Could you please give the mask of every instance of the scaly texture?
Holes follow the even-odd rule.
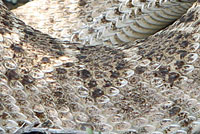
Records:
[[[87,46],[66,42],[53,38],[34,29],[26,25],[12,14],[7,9],[0,1],[0,30],[1,56],[0,109],[0,123],[1,131],[8,133],[36,130],[44,128],[50,128],[46,131],[56,132],[63,131],[67,133],[67,129],[79,130],[84,132],[87,127],[91,127],[96,131],[100,131],[111,134],[196,134],[200,125],[200,101],[199,103],[200,82],[199,78],[200,74],[199,43],[200,39],[199,20],[200,6],[198,2],[194,3],[188,12],[171,26],[143,40],[138,40],[135,42],[130,42],[119,48],[115,47],[102,45],[92,46]]]
[[[79,42],[86,45],[98,45],[103,43],[105,45],[121,45],[128,42],[147,37],[155,33],[161,29],[167,26],[183,15],[192,4],[195,0],[186,1],[172,0],[152,0],[148,1],[144,0],[89,0],[80,0],[75,1],[71,0],[60,0],[62,1],[54,0],[38,0],[28,3],[27,5],[22,7],[15,10],[14,11],[19,17],[29,24],[55,37],[59,37],[66,40],[75,42]],[[39,6],[42,2],[46,6]],[[36,10],[38,12],[31,12]]]

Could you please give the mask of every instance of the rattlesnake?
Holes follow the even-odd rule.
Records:
[[[164,0],[153,0],[149,1],[143,0],[103,0],[99,1],[95,0],[90,0],[86,1],[82,0],[78,1],[62,0],[63,1],[49,0],[44,1],[42,0],[37,0],[13,11],[17,14],[17,15],[27,23],[37,29],[38,29],[55,37],[74,42],[79,42],[84,45],[99,45],[97,44],[112,45],[121,44],[138,39],[144,38],[155,33],[173,22],[184,14],[192,4],[195,0],[180,2]],[[41,8],[40,4],[44,5]],[[38,12],[31,12],[36,11]]]
[[[108,41],[101,38],[94,38],[98,42],[102,42],[96,44],[90,43],[92,38],[74,38],[80,31],[76,32],[79,27],[75,27],[74,31],[69,31],[69,36],[60,36],[58,28],[50,34],[50,30],[43,33],[27,25],[7,9],[0,0],[0,53],[1,57],[0,72],[0,129],[1,133],[21,133],[24,131],[44,131],[54,133],[64,132],[85,133],[85,129],[90,127],[96,131],[112,134],[169,134],[173,133],[178,134],[194,134],[198,133],[200,108],[199,97],[200,84],[199,55],[199,12],[200,7],[199,3],[194,1],[180,0],[174,2],[179,5],[185,3],[192,6],[183,16],[170,26],[158,32],[155,29],[156,34],[143,39],[137,40],[120,41],[115,43],[110,40],[113,36],[116,40],[116,34],[109,36]],[[86,23],[84,19],[80,19],[80,23]],[[99,37],[95,33],[90,37]],[[81,28],[79,28],[87,31],[88,27]],[[118,27],[116,33],[122,31]],[[56,36],[59,38],[54,38],[49,35]],[[48,25],[44,30],[49,30]],[[150,1],[140,0],[147,3]],[[54,25],[53,20],[50,24]],[[58,34],[53,35],[54,32]]]

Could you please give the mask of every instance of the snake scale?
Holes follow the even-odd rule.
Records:
[[[36,0],[11,12],[7,8],[0,0],[0,134],[22,134],[34,132],[56,134],[60,133],[65,134],[86,134],[86,129],[90,128],[96,132],[101,132],[104,134],[199,134],[200,129],[200,60],[199,56],[200,52],[200,36],[199,19],[200,8],[199,1],[193,0],[95,0],[88,1],[80,0]],[[35,7],[38,11],[31,13]],[[27,14],[23,12],[26,10]],[[23,19],[27,24],[22,21]]]

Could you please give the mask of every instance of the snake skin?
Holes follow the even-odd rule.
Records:
[[[176,0],[153,0],[149,1],[143,0],[89,0],[86,1],[82,0],[81,1],[65,0],[60,1],[54,0],[37,0],[26,5],[13,11],[20,18],[33,27],[53,36],[66,40],[80,43],[86,45],[92,46],[101,44],[108,45],[120,45],[128,42],[147,37],[155,33],[161,29],[167,26],[179,18],[185,13],[195,0],[185,1],[180,2]],[[44,5],[41,8],[40,4]]]
[[[200,7],[199,2],[186,0],[168,1],[170,6],[174,2],[182,6],[186,4],[192,6],[183,16],[170,26],[145,39],[135,40],[121,41],[116,44],[111,41],[111,37],[109,37],[110,44],[103,43],[106,42],[99,38],[100,44],[89,44],[84,38],[83,42],[78,39],[81,43],[74,43],[72,38],[68,41],[68,37],[60,38],[62,37],[55,38],[44,32],[43,33],[27,25],[7,9],[0,0],[0,133],[14,133],[19,134],[24,132],[37,131],[53,133],[85,133],[86,128],[91,128],[104,134],[198,134],[200,129],[200,53],[199,46],[200,37],[199,20]],[[167,1],[160,1],[164,7]],[[140,1],[147,3],[150,1],[142,0]],[[158,12],[164,12],[160,8]],[[119,37],[116,33],[113,37]],[[164,28],[158,25],[159,29]],[[84,23],[84,19],[79,21]]]

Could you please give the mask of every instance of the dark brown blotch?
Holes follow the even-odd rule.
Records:
[[[174,39],[177,40],[181,39],[183,35],[181,34],[177,35],[178,36]]]
[[[182,59],[188,54],[188,52],[184,50],[180,50],[176,52],[180,55],[181,60]]]
[[[115,68],[118,70],[121,70],[125,68],[126,67],[126,63],[123,61],[118,63],[117,64]]]
[[[27,85],[31,84],[36,80],[34,78],[28,75],[24,75],[21,82],[22,82],[23,85]]]
[[[46,57],[43,57],[41,60],[42,63],[47,64],[45,63],[50,63],[50,61],[51,63],[50,58]]]
[[[98,97],[100,97],[105,94],[104,93],[101,89],[95,89],[92,93],[92,97],[96,99]]]
[[[78,5],[81,6],[85,6],[87,4],[86,0],[79,0]]]
[[[56,68],[56,72],[59,74],[63,74],[67,73],[67,70],[64,68]]]
[[[24,31],[27,35],[35,35],[34,31],[27,28],[25,28]]]
[[[103,87],[108,87],[112,86],[112,85],[111,81],[107,80],[104,80],[105,83]]]
[[[169,110],[169,114],[170,116],[174,116],[178,114],[181,110],[181,108],[176,106],[175,106]]]
[[[177,80],[180,76],[181,75],[175,72],[172,72],[170,73],[169,74],[168,82],[173,84],[175,80]]]
[[[160,66],[159,69],[159,73],[163,76],[164,76],[169,73],[170,69],[169,71],[169,67],[165,66]]]
[[[34,111],[35,115],[36,116],[41,120],[45,119],[46,117],[45,113],[43,112],[38,112]]]
[[[58,98],[56,102],[56,104],[61,105],[65,104],[66,103],[66,99],[62,98]]]
[[[70,62],[66,62],[68,63],[64,63],[63,66],[66,67],[70,67],[74,66],[74,63]]]
[[[81,70],[77,72],[78,76],[82,78],[82,79],[86,79],[91,77],[91,73],[86,69],[82,69],[84,70]]]
[[[120,15],[123,13],[121,12],[120,12],[119,8],[115,8],[117,9],[114,9],[115,14]]]
[[[88,84],[88,87],[91,88],[96,87],[97,86],[97,82],[94,80],[90,80]]]
[[[187,41],[183,41],[180,43],[180,47],[185,48],[189,45],[189,42]]]
[[[147,68],[146,67],[138,66],[135,68],[135,73],[137,74],[141,74],[145,72]]]
[[[173,31],[169,33],[168,38],[168,39],[172,38],[175,34],[175,32]]]
[[[11,115],[9,113],[5,112],[4,111],[1,115],[0,113],[0,119],[6,120],[11,118]]]
[[[8,80],[16,80],[20,78],[20,77],[16,71],[17,70],[7,70],[5,75],[7,76]]]
[[[120,75],[120,73],[116,71],[109,71],[111,72],[111,76],[109,77],[114,78],[118,78]]]
[[[55,91],[54,93],[53,91],[53,96],[61,98],[63,97],[63,93],[60,91]]]
[[[176,54],[175,53],[177,49],[176,47],[170,47],[166,49],[166,52],[170,55]]]
[[[14,44],[12,44],[10,48],[15,52],[17,53],[21,53],[25,51],[24,50],[21,46]]]
[[[181,60],[177,61],[176,60],[175,66],[177,66],[177,69],[181,69],[185,63],[183,62],[185,61],[179,61]]]

